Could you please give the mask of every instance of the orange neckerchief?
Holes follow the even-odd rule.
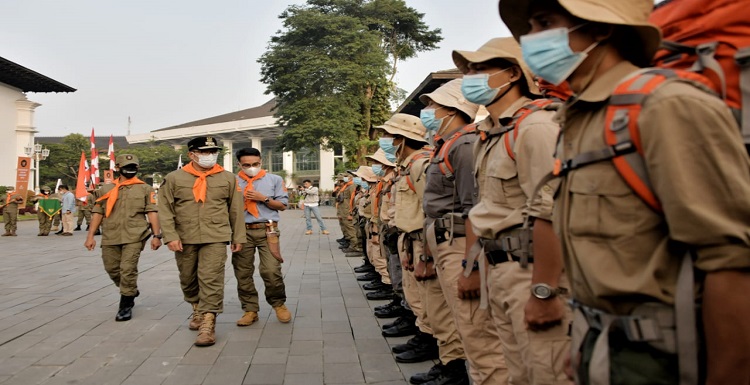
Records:
[[[384,184],[382,180],[377,182],[373,199],[372,213],[373,217],[378,217],[380,200],[380,196]]]
[[[205,202],[206,199],[207,185],[206,177],[215,174],[225,171],[220,165],[216,164],[209,170],[205,172],[201,172],[195,169],[192,162],[187,165],[182,167],[182,170],[188,173],[197,177],[192,190],[195,198],[196,202]]]
[[[265,176],[266,174],[265,170],[261,170],[258,174],[253,177],[248,177],[242,170],[238,174],[241,178],[247,182],[247,184],[243,191],[243,198],[248,191],[254,191],[253,182]],[[259,218],[259,213],[256,201],[248,199],[244,199],[245,203],[245,209],[252,215],[257,218]]]
[[[341,189],[340,192],[340,193],[344,193],[345,191],[349,186],[353,185],[353,180],[350,180],[350,181],[343,184]],[[353,207],[353,203],[355,194],[353,192],[350,196],[350,211],[351,211]]]
[[[135,177],[130,179],[126,179],[124,182],[120,182],[120,179],[115,180],[113,189],[95,201],[98,202],[103,200],[107,200],[106,206],[105,217],[109,217],[113,209],[118,197],[119,193],[119,187],[131,185],[142,184],[146,183]]]

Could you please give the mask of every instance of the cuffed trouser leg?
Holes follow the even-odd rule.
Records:
[[[464,300],[458,298],[457,282],[463,271],[461,264],[465,254],[465,238],[455,238],[452,242],[444,242],[438,245],[438,250],[433,254],[437,268],[438,276],[445,300],[450,308],[457,329],[463,344],[465,354],[470,367],[470,375],[474,384],[506,384],[508,380],[508,371],[503,353],[499,334],[495,328],[488,309],[479,309],[480,299]]]
[[[180,281],[185,301],[191,303],[198,303],[198,311],[202,313],[223,313],[224,281],[224,274],[227,255],[227,245],[223,243],[195,244],[183,244],[183,252],[174,252],[180,276]]]
[[[564,372],[564,359],[571,343],[568,336],[568,327],[572,318],[570,311],[566,305],[566,317],[560,325],[543,332],[531,332],[526,329],[524,308],[530,297],[530,290],[533,265],[525,269],[515,262],[508,262],[489,267],[488,282],[490,305],[493,320],[499,332],[509,371],[514,384],[556,385],[569,384]],[[565,277],[561,277],[560,286],[568,287]]]

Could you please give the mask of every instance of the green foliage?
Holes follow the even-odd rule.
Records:
[[[397,61],[416,56],[418,52],[436,48],[440,39],[440,29],[430,31],[421,19],[423,15],[406,6],[403,0],[308,0],[305,5],[292,5],[281,14],[284,29],[271,38],[268,50],[260,59],[262,80],[267,86],[266,93],[273,93],[277,99],[276,115],[285,130],[277,142],[280,150],[296,150],[323,145],[330,149],[339,145],[356,158],[361,158],[366,150],[362,142],[376,137],[371,126],[381,124],[390,116],[389,98],[394,87],[388,77],[395,71]]]

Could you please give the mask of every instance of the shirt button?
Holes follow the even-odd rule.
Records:
[[[546,185],[543,187],[543,191],[548,193],[552,191],[551,187],[547,185]]]

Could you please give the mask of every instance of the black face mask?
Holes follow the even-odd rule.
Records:
[[[119,172],[124,178],[129,179],[134,178],[137,173],[139,168],[135,167],[126,167],[120,169]]]

